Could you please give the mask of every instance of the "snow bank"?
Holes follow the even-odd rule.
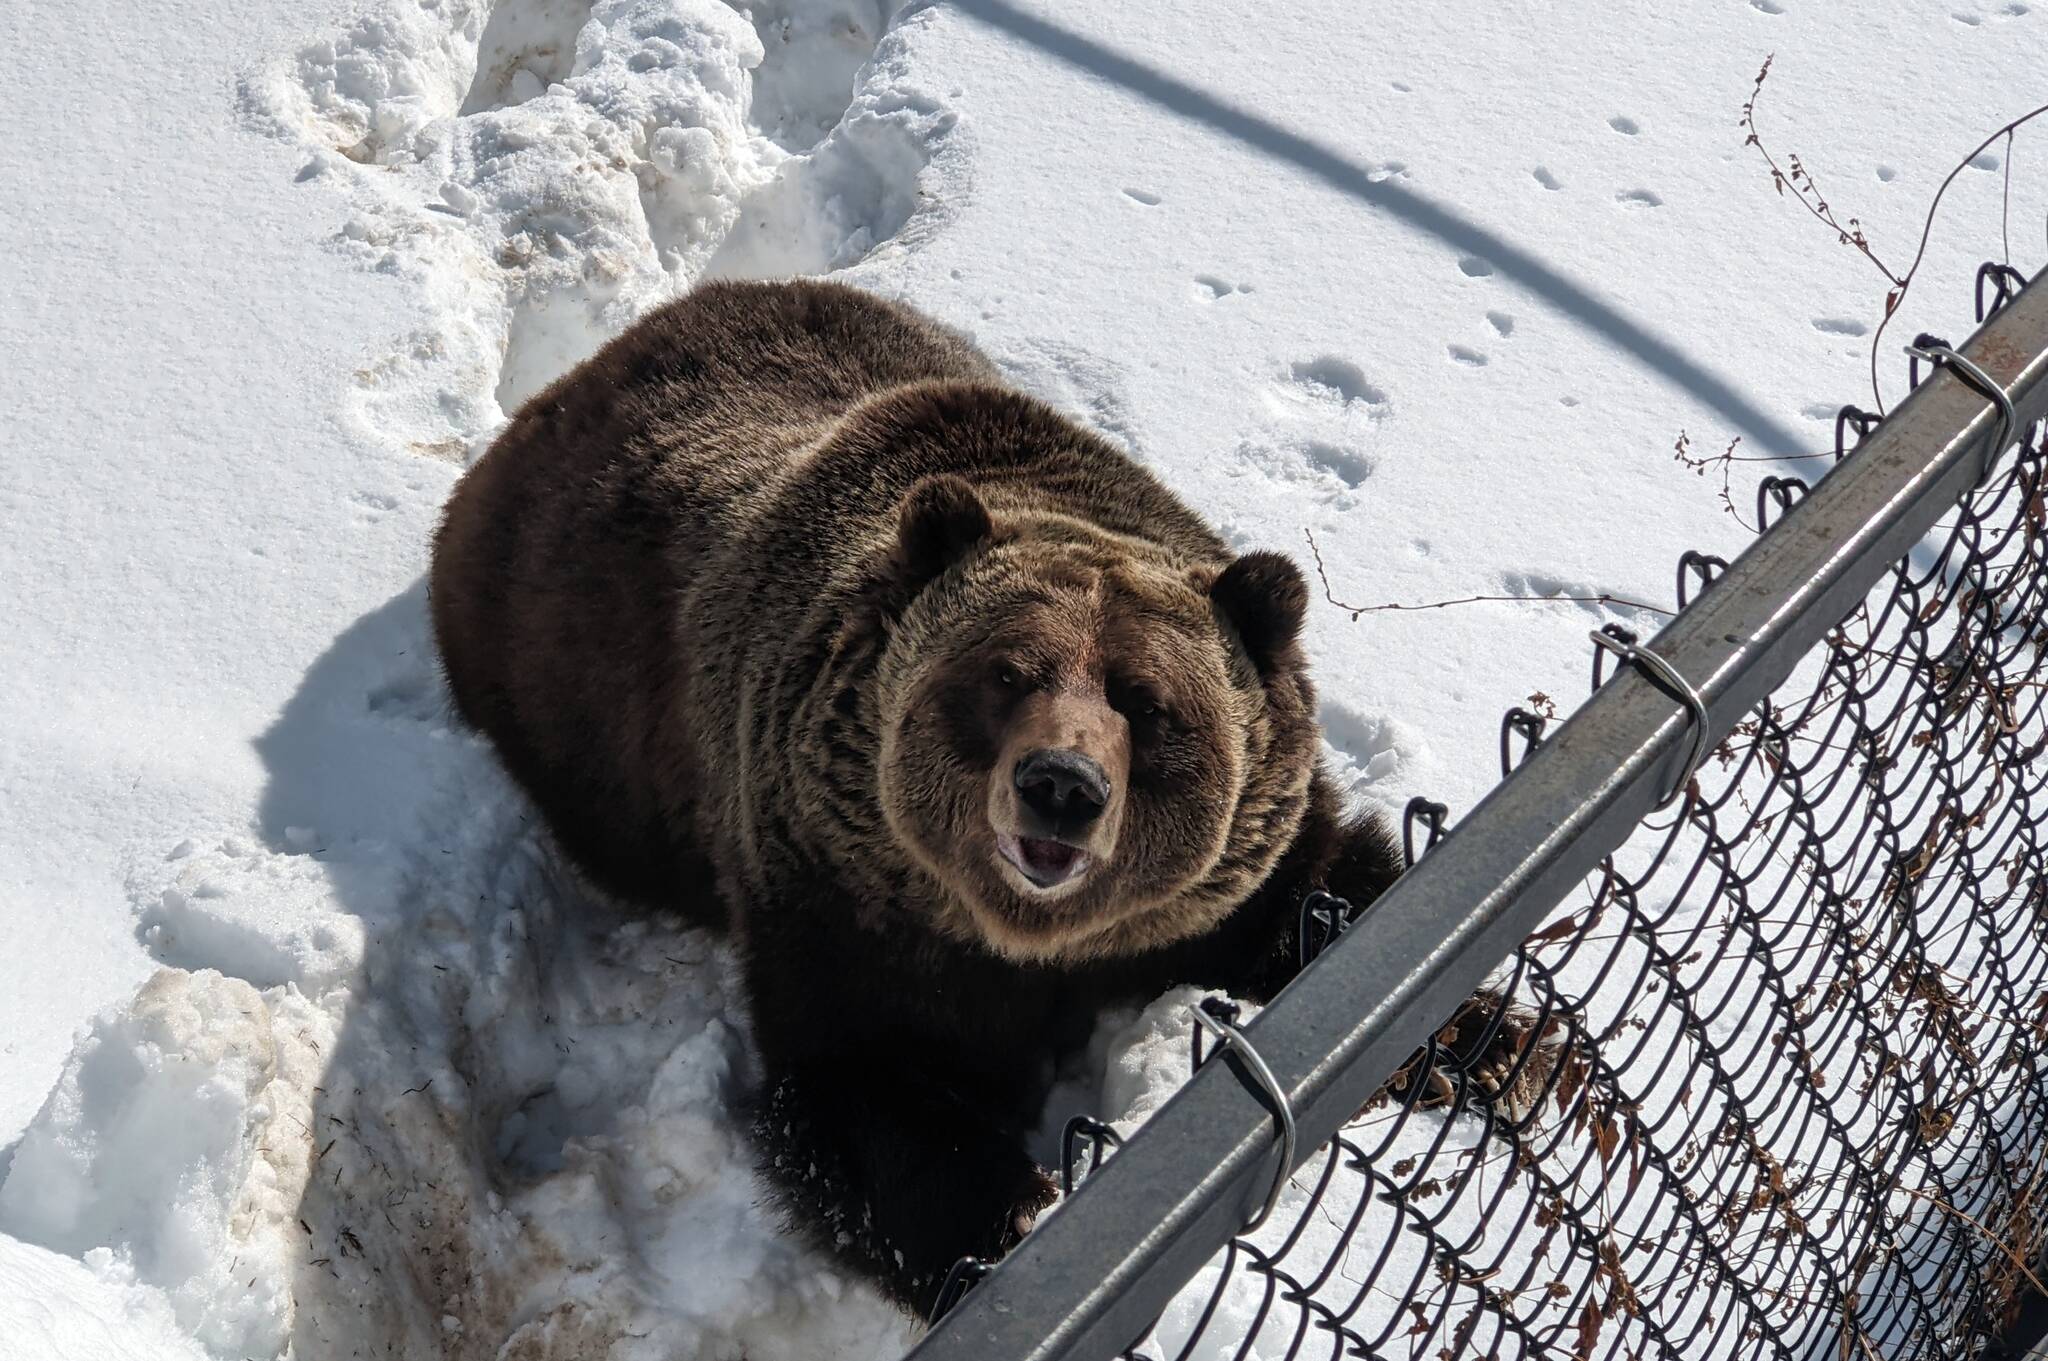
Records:
[[[357,411],[373,435],[460,461],[506,414],[665,296],[697,278],[817,273],[857,262],[902,231],[920,206],[935,220],[945,184],[920,185],[954,121],[910,70],[885,6],[853,0],[734,7],[716,0],[454,0],[432,7],[399,0],[245,81],[244,108],[260,125],[310,148],[303,176],[343,192],[351,208],[337,245],[355,260],[414,282],[430,298],[433,324],[359,379]]]
[[[286,1230],[309,1169],[303,1136],[312,1085],[321,1068],[319,1035],[332,1030],[294,988],[261,995],[249,984],[217,973],[164,970],[150,979],[129,1007],[101,1018],[67,1063],[63,1077],[17,1148],[0,1196],[0,1233],[88,1260],[103,1276],[161,1297],[183,1332],[221,1354],[275,1354],[282,1348],[292,1314],[287,1264],[297,1247]]]
[[[373,936],[313,1112],[319,1163],[299,1205],[310,1248],[298,1283],[297,1355],[328,1355],[362,1337],[390,1339],[402,1354],[580,1356],[897,1354],[905,1343],[903,1319],[780,1235],[762,1210],[733,1103],[751,1080],[726,954],[712,940],[669,923],[617,919],[557,867],[493,772],[478,758],[472,804],[455,812],[401,894],[402,914]]]
[[[735,1101],[752,1080],[727,956],[716,942],[674,924],[618,919],[560,871],[479,749],[459,738],[448,745],[473,785],[400,878],[341,879],[389,896],[362,904],[366,927],[349,934],[317,925],[335,906],[284,914],[298,927],[263,950],[249,946],[261,908],[304,888],[318,861],[231,843],[167,860],[153,940],[188,957],[210,950],[272,980],[264,989],[213,970],[163,969],[133,1001],[96,1022],[17,1148],[0,1194],[0,1234],[85,1260],[101,1283],[168,1317],[181,1334],[224,1356],[341,1355],[373,1338],[405,1355],[606,1355],[895,1356],[907,1345],[907,1321],[784,1237],[760,1206]],[[30,1326],[0,1310],[0,1332]]]

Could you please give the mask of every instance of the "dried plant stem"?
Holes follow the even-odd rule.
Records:
[[[1958,161],[1941,183],[1927,209],[1914,257],[1903,273],[1895,272],[1876,255],[1856,218],[1839,221],[1797,155],[1787,155],[1787,168],[1781,166],[1759,137],[1755,122],[1755,107],[1774,60],[1774,54],[1765,59],[1742,110],[1739,125],[1747,132],[1746,144],[1756,147],[1771,169],[1774,186],[1781,195],[1788,189],[1808,212],[1836,233],[1839,241],[1854,247],[1889,281],[1883,316],[1872,334],[1869,365],[1872,396],[1878,414],[1885,414],[1877,360],[1884,334],[1905,297],[1926,254],[1936,213],[1949,188],[1964,168],[2002,137],[2007,143],[2007,202],[2009,206],[2010,150],[2016,129],[2048,112],[2048,105],[2039,106],[2002,125]]]
[[[1607,593],[1591,595],[1478,595],[1416,604],[1404,603],[1387,603],[1375,605],[1354,605],[1335,598],[1319,548],[1311,532],[1305,529],[1304,534],[1311,549],[1325,600],[1332,605],[1348,613],[1354,621],[1365,614],[1385,612],[1416,612],[1477,603],[1552,603],[1556,602],[1618,606],[1671,616],[1675,611]]]
[[[1977,1229],[1991,1245],[1998,1249],[2039,1293],[2048,1297],[2048,1288],[2012,1247],[1979,1220],[1955,1207],[1939,1197],[1903,1184],[1897,1184],[1894,1188],[1923,1201]]]
[[[2003,176],[2001,207],[2001,229],[2002,261],[2008,269],[2012,268],[2009,229],[2009,222],[2012,154],[2015,132],[2009,129],[2006,134],[2006,142],[2002,168]]]
[[[1737,462],[1803,461],[1814,456],[1806,455],[1776,456],[1745,456],[1734,453],[1741,443],[1741,436],[1736,436],[1718,456],[1692,455],[1688,434],[1681,430],[1674,444],[1674,459],[1703,477],[1709,466],[1720,465],[1722,478],[1718,496],[1727,514],[1751,533],[1762,533],[1762,525],[1751,525],[1737,509],[1732,496],[1732,465]]]
[[[1743,106],[1739,125],[1747,132],[1746,144],[1755,146],[1770,167],[1776,189],[1782,196],[1789,186],[1798,202],[1813,216],[1835,232],[1840,242],[1854,247],[1897,287],[1902,288],[1905,281],[1885,264],[1875,253],[1862,230],[1859,220],[1853,217],[1845,224],[1837,220],[1831,208],[1797,155],[1788,154],[1789,169],[1784,169],[1761,140],[1755,126],[1754,109],[1775,58],[1772,54],[1767,56],[1754,81],[1750,96]],[[1888,297],[1887,310],[1895,304]]]

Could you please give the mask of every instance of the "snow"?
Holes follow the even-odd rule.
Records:
[[[277,1354],[285,1341],[291,1316],[290,1280],[255,1264],[289,1258],[288,1216],[308,1173],[304,1144],[281,1125],[297,1116],[321,1070],[319,1036],[333,1029],[294,987],[278,988],[267,998],[248,983],[216,972],[164,970],[153,975],[127,1007],[103,1016],[74,1050],[37,1119],[17,1147],[0,1198],[0,1220],[13,1236],[87,1260],[114,1250],[129,1284],[160,1290],[181,1330],[216,1352]],[[239,1262],[245,1254],[252,1261],[246,1282]]]
[[[138,1357],[160,1358],[164,1361],[204,1361],[206,1352],[180,1333],[166,1306],[151,1295],[122,1286],[118,1273],[108,1269],[105,1250],[96,1250],[86,1262],[0,1234],[0,1299],[7,1302],[4,1337],[12,1355],[31,1358],[60,1358],[64,1361],[132,1361]]]
[[[728,1111],[752,1071],[723,947],[666,921],[621,921],[561,873],[483,748],[448,723],[424,622],[425,539],[451,483],[516,403],[658,301],[699,278],[835,271],[967,329],[1014,378],[1124,442],[1240,544],[1320,551],[1334,595],[1359,604],[1488,595],[1611,595],[1667,606],[1679,550],[1732,551],[1745,535],[1667,454],[1675,438],[1777,454],[1824,449],[1835,405],[1866,397],[1866,354],[1886,283],[1771,185],[1734,121],[1765,52],[1778,54],[1757,118],[1773,148],[1796,150],[1898,268],[1948,167],[2025,103],[2042,16],[2019,4],[1975,10],[1750,2],[1589,15],[1311,1],[1254,15],[1219,3],[817,0],[265,0],[233,7],[6,8],[0,35],[33,54],[3,91],[5,180],[32,190],[1,217],[0,355],[12,380],[0,457],[0,577],[10,582],[0,681],[0,1347],[19,1356],[486,1354],[898,1355],[914,1330],[857,1284],[775,1232]],[[1562,601],[1358,616],[1324,604],[1310,618],[1328,735],[1360,798],[1392,809],[1419,792],[1468,808],[1491,782],[1498,711],[1540,689],[1568,706],[1583,688],[1586,628],[1646,611]],[[2036,261],[2047,194],[2024,133],[1960,175],[1892,338],[1965,331],[1968,270],[1998,249],[2008,155],[2014,260]],[[1184,1073],[1183,997],[1103,1035],[1066,1097],[1132,1122]]]

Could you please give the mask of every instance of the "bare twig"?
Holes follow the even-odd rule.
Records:
[[[2003,162],[2003,181],[2001,207],[2001,228],[2002,262],[2011,269],[2011,254],[2009,234],[2009,222],[2012,152],[2015,134],[2011,129],[2006,132],[2006,144]]]
[[[1743,106],[1739,125],[1747,132],[1746,144],[1755,146],[1770,167],[1776,189],[1782,195],[1789,186],[1798,202],[1813,216],[1834,231],[1842,244],[1853,246],[1901,291],[1905,282],[1876,255],[1856,218],[1852,217],[1844,224],[1837,219],[1812,177],[1796,154],[1788,154],[1789,170],[1781,169],[1776,159],[1764,145],[1756,128],[1754,110],[1774,60],[1774,54],[1767,56],[1755,79],[1750,97]],[[1895,293],[1887,298],[1887,313],[1895,304]]]
[[[1591,595],[1476,595],[1417,604],[1393,603],[1359,606],[1342,601],[1335,597],[1318,547],[1312,533],[1305,529],[1304,533],[1312,552],[1326,601],[1349,614],[1354,621],[1365,614],[1385,612],[1415,612],[1476,603],[1569,603],[1606,605],[1641,610],[1667,616],[1676,613],[1671,610],[1607,593]]]
[[[1741,436],[1736,436],[1719,455],[1709,456],[1691,454],[1689,436],[1682,429],[1674,444],[1674,459],[1703,477],[1708,467],[1716,465],[1721,466],[1722,480],[1718,495],[1725,511],[1751,533],[1761,533],[1761,526],[1751,524],[1743,518],[1732,498],[1732,465],[1737,462],[1782,462],[1805,461],[1813,455],[1766,456],[1742,456],[1734,452],[1741,442]]]
[[[1755,80],[1750,97],[1742,107],[1740,125],[1747,133],[1746,144],[1756,146],[1770,167],[1775,187],[1781,195],[1789,185],[1802,207],[1834,231],[1842,243],[1852,245],[1889,280],[1883,316],[1871,337],[1870,380],[1875,407],[1880,416],[1886,412],[1879,376],[1878,357],[1885,332],[1910,288],[1925,255],[1937,210],[1955,179],[1967,166],[2001,137],[2007,140],[2007,196],[2009,205],[2010,157],[2012,139],[2018,128],[2048,112],[2048,104],[2036,107],[1998,128],[1958,161],[1943,180],[1929,204],[1914,257],[1903,274],[1894,271],[1873,252],[1857,218],[1839,222],[1797,156],[1788,156],[1789,171],[1782,169],[1759,138],[1753,112],[1775,56],[1767,56]],[[2009,243],[2005,246],[2009,264]]]
[[[1912,283],[1928,246],[1935,216],[1942,199],[1955,179],[1972,160],[2002,136],[2010,138],[2019,127],[2048,112],[2048,105],[2041,105],[2002,126],[1956,163],[1942,182],[1927,210],[1919,243],[1912,261],[1899,287],[1899,297],[1901,301]],[[1878,382],[1877,357],[1882,337],[1895,312],[1895,306],[1888,306],[1885,317],[1873,334],[1870,361],[1873,396],[1879,413],[1883,414],[1885,409]]]

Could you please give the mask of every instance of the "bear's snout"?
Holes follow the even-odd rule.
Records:
[[[1109,801],[1111,789],[1107,774],[1096,760],[1073,749],[1040,749],[1027,754],[1015,767],[1013,780],[1023,806],[1045,822],[1045,830],[1053,835],[1081,831],[1101,816]]]
[[[1008,715],[1010,737],[990,774],[988,816],[996,841],[996,860],[1015,873],[1010,885],[1032,899],[1048,893],[1071,894],[1114,856],[1123,806],[1126,746],[1118,728],[1122,722],[1094,686],[1059,686],[1028,696]]]

